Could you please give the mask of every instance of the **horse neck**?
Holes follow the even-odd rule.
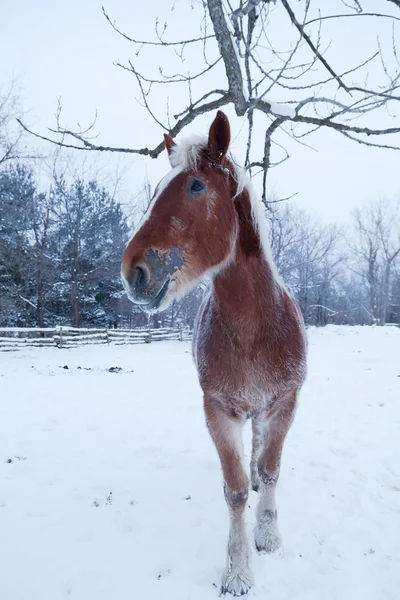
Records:
[[[282,298],[282,289],[275,276],[275,271],[272,259],[268,259],[262,245],[259,233],[253,222],[250,197],[248,192],[245,188],[242,193],[234,199],[236,211],[238,215],[239,227],[236,239],[233,258],[228,265],[215,275],[213,282],[213,293],[219,314],[227,326],[231,323],[234,328],[240,327],[242,334],[246,332],[250,335],[256,335],[260,327],[264,328],[268,320],[268,316],[275,317]]]

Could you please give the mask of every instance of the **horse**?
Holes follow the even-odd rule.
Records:
[[[250,475],[252,489],[259,492],[254,533],[256,550],[261,553],[281,552],[281,539],[278,528],[275,495],[284,441],[294,417],[299,391],[305,379],[307,345],[303,320],[296,302],[279,276],[271,254],[264,207],[243,170],[236,166],[228,153],[230,141],[230,124],[225,114],[219,110],[206,136],[192,136],[178,145],[165,133],[164,141],[172,169],[158,184],[153,197],[125,251],[121,267],[122,280],[130,300],[147,312],[160,311],[186,294],[207,275],[210,279],[210,286],[197,314],[193,335],[193,355],[203,393],[206,423],[221,462],[225,497],[230,517],[230,528],[227,548],[227,565],[222,575],[221,594],[245,595],[253,584],[250,560],[250,550],[245,529],[244,513],[248,497],[249,479],[244,462],[242,431],[244,423],[251,418],[253,435]]]

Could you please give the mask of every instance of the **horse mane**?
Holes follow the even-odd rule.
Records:
[[[169,157],[170,163],[172,167],[180,166],[183,171],[192,170],[197,170],[200,162],[208,143],[208,138],[203,134],[192,134],[191,136],[184,139],[172,147]]]
[[[287,289],[279,274],[273,257],[269,240],[268,224],[265,215],[265,207],[260,197],[254,188],[250,179],[243,168],[237,165],[231,155],[229,155],[226,167],[222,167],[229,171],[237,185],[237,190],[234,199],[241,195],[243,191],[247,191],[250,201],[252,222],[259,236],[261,245],[265,258],[270,266],[276,281],[281,287]],[[183,171],[192,170],[196,171],[205,153],[208,142],[207,136],[203,134],[194,134],[181,141],[172,148],[169,158],[172,167],[180,167]]]

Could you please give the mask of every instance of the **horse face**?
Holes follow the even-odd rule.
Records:
[[[229,145],[229,122],[223,113],[219,113],[210,129],[208,143],[200,148],[193,167],[184,168],[178,161],[178,148],[167,135],[166,144],[173,169],[158,185],[149,207],[137,231],[127,246],[122,263],[122,278],[130,299],[146,311],[163,310],[172,301],[187,293],[204,275],[213,270],[217,270],[227,263],[232,254],[238,226],[236,213],[232,200],[234,183],[228,169],[224,167],[225,155]]]

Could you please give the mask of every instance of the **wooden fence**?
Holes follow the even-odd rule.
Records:
[[[0,328],[0,351],[7,351],[16,350],[27,347],[45,347],[70,348],[88,344],[110,344],[119,345],[141,343],[148,343],[165,340],[174,340],[185,341],[191,339],[191,331],[185,328],[131,329],[111,329],[77,328],[60,326],[55,328],[34,328],[16,327]]]

